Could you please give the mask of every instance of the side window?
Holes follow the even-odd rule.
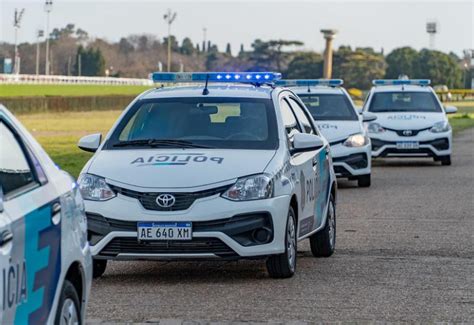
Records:
[[[301,131],[300,127],[292,110],[289,104],[286,100],[285,101],[284,99],[280,101],[280,106],[283,122],[288,135],[288,137],[291,141],[295,133],[301,133]]]
[[[38,184],[35,179],[34,174],[31,169],[22,147],[8,127],[4,123],[0,121],[0,185],[2,186],[3,192],[6,196]]]
[[[289,98],[292,107],[295,114],[302,125],[304,129],[304,133],[313,134],[315,134],[315,130],[314,130],[312,125],[307,116],[300,105],[295,99],[291,98]]]

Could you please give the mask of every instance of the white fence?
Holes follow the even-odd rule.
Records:
[[[153,81],[149,79],[118,78],[108,77],[88,77],[66,76],[55,75],[50,76],[42,75],[31,75],[21,74],[17,75],[13,74],[0,74],[0,84],[68,84],[75,85],[73,84],[82,85],[118,85],[153,86]]]

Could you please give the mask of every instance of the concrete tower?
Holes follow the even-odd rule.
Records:
[[[333,29],[322,29],[321,32],[323,34],[326,41],[326,46],[324,54],[324,63],[323,76],[328,79],[332,77],[332,63],[333,53],[332,42],[335,36],[338,32],[337,30]]]

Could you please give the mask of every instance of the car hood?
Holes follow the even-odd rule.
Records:
[[[342,121],[316,121],[316,125],[317,124],[322,134],[330,143],[335,141],[346,140],[349,136],[354,134],[363,132],[361,125],[359,121]]]
[[[436,122],[443,121],[446,119],[445,115],[442,113],[399,113],[389,112],[387,113],[376,113],[377,118],[374,122],[378,123],[382,126],[387,128],[399,130],[410,129],[416,130],[417,129],[423,129],[432,127]]]
[[[185,188],[198,187],[231,180],[244,176],[263,172],[275,153],[275,150],[242,150],[190,149],[181,150],[177,149],[140,149],[130,150],[105,150],[98,152],[87,172],[117,182],[139,187],[158,188]]]

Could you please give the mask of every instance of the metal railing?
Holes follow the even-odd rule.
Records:
[[[21,74],[17,75],[13,74],[0,74],[0,84],[60,84],[83,85],[118,85],[153,86],[153,81],[149,79],[122,78],[104,77],[86,77],[70,76],[52,75],[48,76],[44,75],[31,75]]]

